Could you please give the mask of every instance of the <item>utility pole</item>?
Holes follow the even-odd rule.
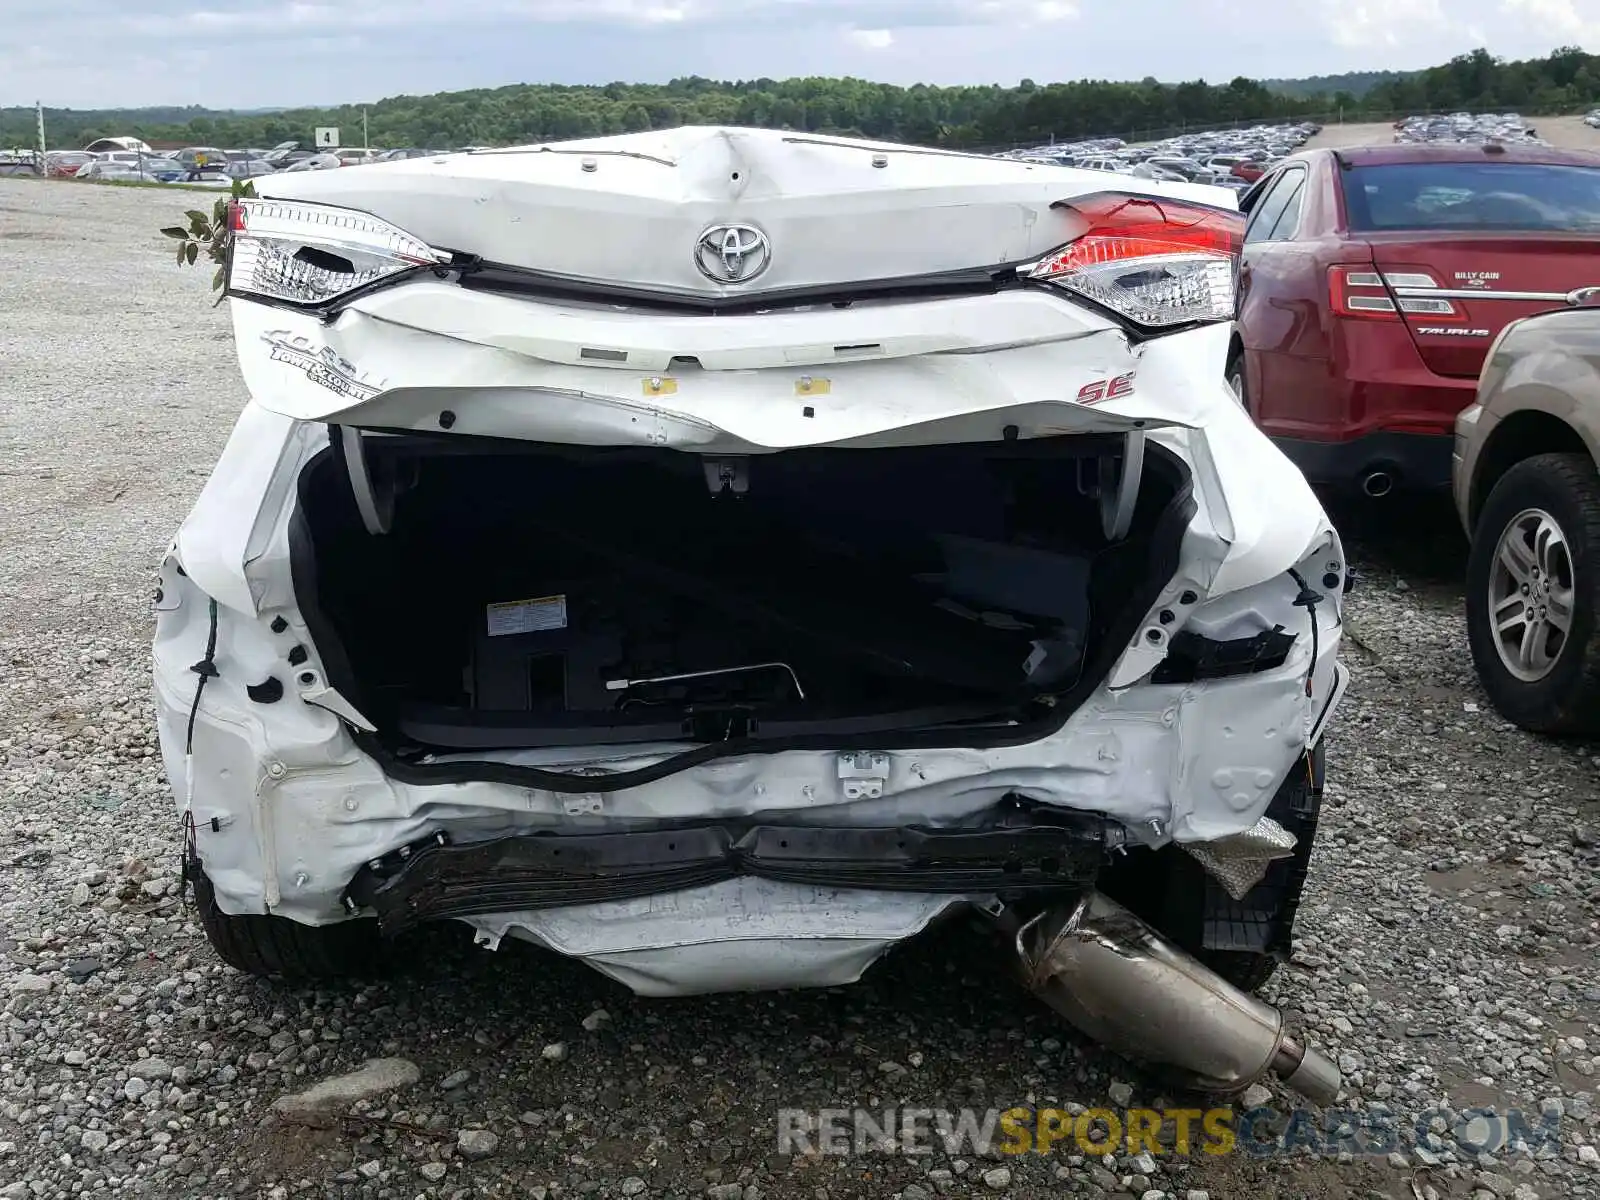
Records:
[[[47,149],[42,102],[36,101],[37,140],[35,169],[37,174],[43,176],[46,172],[46,157]]]
[[[367,111],[364,106],[362,115],[363,123],[363,147],[364,151],[369,151],[367,115]]]

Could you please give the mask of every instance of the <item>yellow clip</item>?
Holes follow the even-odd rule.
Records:
[[[803,376],[796,382],[795,391],[797,395],[808,396],[827,395],[831,393],[831,381],[826,378]]]
[[[644,380],[642,386],[643,393],[647,396],[659,396],[676,394],[678,387],[678,382],[670,377],[655,376]]]

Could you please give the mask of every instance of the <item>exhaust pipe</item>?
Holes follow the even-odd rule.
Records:
[[[1380,498],[1390,493],[1394,485],[1394,479],[1388,472],[1381,469],[1374,469],[1363,476],[1360,483],[1362,491],[1368,496],[1374,498]]]
[[[1092,891],[1072,906],[1048,910],[1016,929],[1015,950],[1025,985],[1086,1035],[1131,1058],[1179,1070],[1193,1088],[1215,1094],[1239,1093],[1271,1071],[1286,1085],[1317,1104],[1332,1104],[1342,1085],[1338,1068],[1325,1056],[1285,1036],[1281,1012],[1237,988],[1171,944],[1126,908]]]

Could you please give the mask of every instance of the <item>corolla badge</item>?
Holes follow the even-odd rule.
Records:
[[[749,224],[718,224],[708,228],[699,236],[694,251],[694,262],[701,274],[714,282],[723,284],[746,283],[761,275],[770,264],[772,255],[770,242],[764,232]]]

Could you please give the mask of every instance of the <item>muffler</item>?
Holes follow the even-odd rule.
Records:
[[[1388,472],[1381,469],[1375,469],[1363,475],[1360,485],[1365,495],[1372,498],[1380,498],[1387,495],[1394,489],[1394,477]]]
[[[1323,1055],[1285,1036],[1281,1012],[1235,987],[1165,939],[1126,908],[1093,891],[1072,906],[1047,910],[1016,929],[1015,950],[1026,986],[1088,1036],[1129,1057],[1180,1072],[1185,1084],[1205,1092],[1224,1095],[1239,1092],[1271,1072],[1290,1088],[1322,1106],[1335,1101],[1341,1084],[1338,1068]]]

